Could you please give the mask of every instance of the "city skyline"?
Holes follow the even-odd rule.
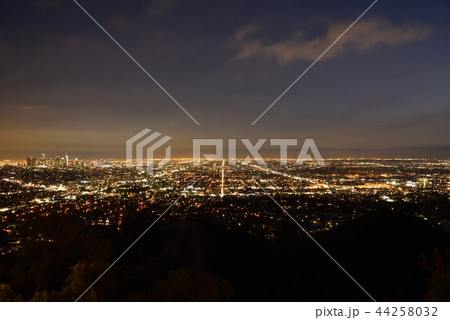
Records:
[[[445,161],[450,159],[443,157],[439,158],[423,157],[372,157],[368,156],[364,157],[358,157],[345,156],[341,157],[334,157],[322,158],[325,160],[438,160]],[[127,161],[125,157],[119,158],[108,158],[99,156],[90,158],[79,157],[75,154],[73,158],[69,157],[70,162],[75,160],[84,161],[94,161],[101,160],[126,163]],[[28,154],[24,157],[13,159],[0,159],[0,165],[23,163],[30,157],[39,160],[39,155],[43,155],[41,154]],[[171,157],[171,161],[176,161],[185,160],[194,161],[191,153],[191,155]],[[47,161],[59,159],[64,160],[64,154],[51,153],[46,159]],[[270,156],[261,158],[267,161],[279,161],[280,158],[276,156]],[[201,162],[220,162],[221,160],[208,160],[202,157]],[[294,162],[299,158],[288,156],[287,159],[290,162]],[[239,156],[235,158],[237,161],[241,161],[245,160],[246,156]],[[165,159],[162,157],[155,157],[152,159],[159,160]],[[226,163],[230,160],[225,156],[224,160]],[[316,159],[306,160],[307,161],[316,162]],[[253,158],[251,162],[256,162]],[[66,154],[70,156],[70,153]]]

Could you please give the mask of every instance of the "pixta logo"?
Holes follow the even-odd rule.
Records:
[[[211,146],[215,147],[215,154],[203,154],[203,157],[207,160],[223,160],[224,139],[193,139],[193,164],[200,164],[201,160],[201,146]],[[305,139],[295,163],[297,165],[302,165],[304,160],[313,160],[312,156],[310,154],[312,154],[317,164],[324,165],[324,161],[313,139]],[[263,145],[266,143],[267,139],[260,139],[254,144],[248,139],[240,139],[243,145],[249,153],[241,163],[245,165],[249,164],[253,159],[260,165],[266,165],[265,161],[259,152]],[[279,160],[281,165],[288,165],[288,146],[298,146],[298,139],[270,139],[270,146],[279,146],[280,153]],[[237,139],[228,139],[228,165],[237,165],[236,151]]]
[[[143,170],[145,165],[149,174],[153,173],[154,169],[154,152],[173,138],[169,136],[164,136],[158,140],[162,133],[156,132],[151,133],[151,130],[146,128],[135,135],[126,141],[126,155],[127,165],[131,167],[135,165],[138,170]],[[228,165],[237,165],[237,145],[238,140],[249,154],[240,164],[247,165],[254,159],[259,165],[266,165],[266,162],[260,154],[260,150],[267,141],[267,139],[258,139],[254,144],[248,139],[227,139],[228,149]],[[224,160],[224,139],[193,139],[193,165],[199,165],[203,157],[206,161]],[[313,139],[305,139],[301,147],[294,165],[302,165],[305,160],[311,161],[315,160],[317,164],[324,165],[325,163]],[[279,157],[280,165],[288,165],[288,147],[298,147],[298,139],[270,139],[269,145],[279,147]],[[171,160],[171,147],[170,145],[165,148],[165,157],[157,163],[157,168],[160,169]],[[202,147],[214,147],[215,153],[204,154],[200,151]],[[144,162],[144,150],[146,150],[146,156]],[[133,154],[135,154],[135,160],[133,160]]]
[[[136,168],[139,170],[143,170],[144,164],[144,148],[146,151],[146,160],[145,165],[149,174],[152,174],[154,169],[154,152],[168,141],[173,138],[169,136],[163,136],[160,140],[154,141],[161,136],[161,133],[157,132],[156,131],[150,134],[151,130],[146,128],[135,135],[126,141],[126,160],[129,167],[133,166],[133,145],[135,148]],[[165,148],[165,155],[163,159],[157,163],[157,167],[160,168],[170,161],[171,157],[171,147],[170,145]]]

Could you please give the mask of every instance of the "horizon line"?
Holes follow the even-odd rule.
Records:
[[[324,160],[334,161],[335,160],[439,160],[450,161],[450,158],[424,157],[350,157],[323,157]],[[97,161],[99,160],[117,162],[122,162],[126,163],[128,160],[121,158],[122,159],[114,158],[72,158],[71,162],[75,159],[79,161]],[[26,162],[26,158],[24,159],[8,159],[0,160],[0,164],[8,162]],[[193,160],[193,157],[172,157],[170,161],[180,161]],[[278,157],[262,157],[257,159],[262,159],[268,161],[278,161],[281,159]],[[213,162],[218,161],[229,161],[229,159],[227,158],[213,160],[201,159],[201,161]],[[299,159],[296,157],[288,157],[286,161],[295,161]],[[232,159],[241,160],[245,160],[245,157],[237,157]],[[301,159],[304,161],[316,161],[313,159]],[[154,160],[162,160],[165,158],[154,158]],[[132,161],[135,162],[135,160]]]

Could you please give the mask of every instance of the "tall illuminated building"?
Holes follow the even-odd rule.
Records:
[[[39,161],[39,165],[41,166],[45,166],[46,164],[46,158],[45,154],[42,154],[42,155]]]
[[[36,167],[37,161],[36,163],[36,158],[30,156],[26,158],[27,166],[27,167],[31,168]]]

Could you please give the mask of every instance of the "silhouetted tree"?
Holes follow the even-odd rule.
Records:
[[[99,276],[109,267],[109,263],[103,261],[97,262],[87,262],[81,261],[71,268],[73,272],[66,280],[66,284],[58,296],[64,301],[75,301]],[[112,301],[117,300],[115,293],[121,277],[116,268],[112,268],[82,297],[81,301]]]
[[[7,284],[0,284],[0,301],[3,302],[12,302],[21,301],[22,299],[19,294],[18,296],[11,287]]]
[[[427,281],[429,288],[424,300],[431,301],[450,301],[450,249],[445,249],[442,253],[436,248],[432,257],[430,258],[423,256],[423,266],[428,269],[431,273],[431,277]]]
[[[208,272],[202,270],[184,267],[169,272],[167,278],[156,282],[154,291],[150,295],[150,300],[161,301],[229,301],[233,294],[233,290],[228,282]]]

